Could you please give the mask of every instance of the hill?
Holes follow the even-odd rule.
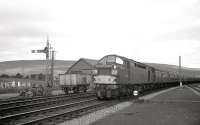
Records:
[[[37,74],[41,73],[45,73],[45,60],[19,60],[15,61],[10,61],[0,62],[0,74],[17,75],[15,74],[20,73],[24,75]],[[67,60],[55,60],[55,75],[61,74],[67,71],[67,70],[70,66],[76,62],[77,61]],[[175,65],[162,64],[152,63],[144,63],[150,66],[154,67],[161,70],[175,73],[179,73],[178,72],[179,67]],[[200,76],[200,69],[196,69],[192,68],[182,67],[182,71],[185,76]]]
[[[25,75],[41,73],[45,73],[45,60],[20,60],[16,61],[10,61],[0,62],[0,74],[16,75],[14,74],[19,73],[20,73]],[[55,74],[58,74],[66,72],[69,67],[76,62],[74,61],[59,60],[55,60],[55,67],[54,65],[55,70]]]
[[[155,67],[157,69],[170,72],[178,74],[179,72],[179,66],[173,65],[164,64],[150,63],[144,63],[150,66]],[[185,76],[200,77],[200,69],[198,68],[193,68],[181,67],[182,69],[182,74]]]

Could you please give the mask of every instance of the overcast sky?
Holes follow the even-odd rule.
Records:
[[[76,60],[83,57],[85,58],[98,59],[108,54],[116,54],[130,58],[131,58],[137,61],[146,62],[171,64],[178,65],[178,56],[182,55],[182,64],[187,67],[200,68],[200,2],[197,0],[13,0],[0,0],[0,61],[15,60],[45,59],[44,54],[32,54],[30,50],[37,49],[43,49],[46,43],[46,36],[48,35],[53,47],[57,51],[56,55],[56,59],[63,60]]]

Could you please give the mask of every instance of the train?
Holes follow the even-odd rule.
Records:
[[[140,62],[135,61],[131,59],[121,56],[113,54],[114,55],[107,55],[100,59],[96,65],[96,69],[92,72],[94,72],[94,76],[95,92],[98,99],[107,99],[118,98],[126,96],[130,96],[134,95],[137,96],[141,93],[145,91],[150,90],[166,87],[174,86],[179,84],[179,75],[175,73],[160,70],[153,67]]]
[[[187,83],[194,81],[200,81],[198,77],[198,79],[191,78],[193,77],[179,76],[177,73],[166,71],[161,70],[143,63],[121,56],[114,54],[110,54],[112,55],[107,55],[97,61],[93,68],[86,70],[92,73],[85,73],[81,71],[64,74],[59,74],[59,83],[62,89],[64,90],[65,94],[84,92],[91,91],[89,90],[94,90],[98,99],[107,99],[118,98],[126,96],[133,96],[131,95],[137,96],[145,91],[157,89],[167,87],[179,85],[180,77],[182,80],[182,82]],[[79,64],[76,70],[80,68],[82,64]]]

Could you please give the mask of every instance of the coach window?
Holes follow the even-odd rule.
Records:
[[[123,64],[123,60],[121,58],[117,57],[116,58],[116,63],[119,64]]]

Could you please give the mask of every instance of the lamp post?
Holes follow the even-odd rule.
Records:
[[[180,87],[182,87],[182,77],[181,64],[181,56],[179,56],[179,77]]]

